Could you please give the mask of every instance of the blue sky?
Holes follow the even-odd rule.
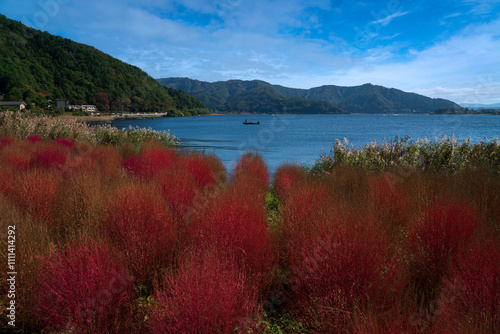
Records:
[[[184,77],[212,82],[221,80],[238,79],[249,80],[258,79],[290,87],[307,88],[330,84],[348,86],[370,83],[414,92],[433,97],[447,98],[459,103],[500,103],[500,0],[456,0],[452,1],[394,0],[375,1],[313,0],[185,0],[173,1],[151,0],[22,0],[10,1],[0,0],[0,13],[35,28],[91,45],[117,58],[140,67],[155,78]]]

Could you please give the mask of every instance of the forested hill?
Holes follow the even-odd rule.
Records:
[[[70,40],[27,27],[19,22],[11,20],[0,14],[0,94],[7,100],[16,101],[23,100],[29,104],[34,103],[43,107],[48,99],[54,101],[58,98],[68,99],[71,104],[98,104],[113,111],[165,111],[171,108],[203,108],[203,103],[183,92],[166,90],[155,80],[139,68],[125,63],[90,46],[74,42]]]
[[[274,86],[262,81],[248,81],[234,80],[223,82],[210,83],[184,78],[170,78],[168,79],[158,79],[158,82],[164,86],[182,90],[198,98],[209,108],[222,112],[276,113],[280,112],[293,113],[345,113],[345,111],[335,106],[328,102],[309,99],[298,96],[285,96]]]
[[[280,99],[287,102],[291,99],[301,99],[302,102],[307,101],[321,102],[329,106],[333,106],[352,113],[393,113],[416,112],[433,112],[444,107],[462,108],[452,101],[441,99],[435,99],[413,93],[409,93],[396,89],[368,84],[352,87],[346,87],[329,85],[308,89],[296,89],[270,84],[266,82],[257,80],[249,81],[234,80],[210,83],[186,78],[167,78],[158,80],[162,85],[182,90],[198,98],[209,108],[224,111],[235,111],[249,109],[252,104],[257,104],[267,95],[273,96],[275,100]],[[324,111],[317,108],[316,112],[320,113]]]

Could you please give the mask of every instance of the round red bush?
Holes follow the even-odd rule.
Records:
[[[292,165],[285,165],[278,168],[275,174],[274,181],[274,187],[276,194],[280,200],[283,200],[285,196],[289,193],[294,186],[295,185],[302,180],[305,180],[307,174],[300,166]]]
[[[31,167],[52,168],[57,170],[61,170],[65,164],[68,152],[65,148],[58,145],[54,145],[53,143],[49,143],[41,146],[33,153],[30,163]]]
[[[190,256],[180,267],[177,273],[168,275],[165,280],[163,289],[159,290],[154,296],[155,304],[148,325],[151,333],[196,333],[201,334],[224,333],[244,332],[245,326],[252,321],[257,312],[257,300],[258,296],[255,288],[246,283],[244,274],[240,272],[234,261],[224,256],[217,256],[215,252],[209,252],[204,255]]]
[[[126,260],[126,264],[136,279],[138,285],[143,284],[151,286],[155,275],[171,264],[173,251],[176,241],[176,228],[171,214],[159,191],[156,187],[149,185],[131,184],[121,186],[112,193],[107,208],[107,218],[105,223],[106,231],[113,242],[123,254]]]
[[[102,333],[123,333],[126,329],[130,319],[133,287],[132,282],[116,254],[112,253],[104,244],[100,244],[89,241],[78,241],[54,252],[49,257],[42,260],[35,289],[34,312],[35,317],[44,330],[51,332]]]

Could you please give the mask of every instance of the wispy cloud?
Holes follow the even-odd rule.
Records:
[[[383,18],[381,18],[375,21],[372,22],[375,24],[379,24],[383,26],[390,24],[393,19],[406,15],[411,12],[407,11],[404,11],[406,12],[397,12],[387,16]]]
[[[499,101],[500,89],[500,68],[498,64],[498,56],[500,52],[500,44],[496,39],[496,32],[500,30],[500,19],[490,23],[474,25],[465,28],[454,36],[440,43],[421,51],[414,51],[411,59],[389,62],[383,57],[380,62],[374,63],[370,57],[363,57],[362,61],[341,74],[331,74],[330,81],[344,85],[356,85],[368,82],[420,93],[433,97],[447,98],[457,102],[484,103],[493,103]],[[387,54],[395,51],[387,48]],[[378,50],[378,54],[384,54],[382,50]]]
[[[452,13],[454,14],[450,14],[443,17],[443,19],[445,19],[457,17],[463,15],[460,13]]]
[[[470,12],[476,15],[479,15],[488,14],[492,12],[492,8],[499,5],[498,0],[462,0],[463,3],[470,6],[471,7]]]

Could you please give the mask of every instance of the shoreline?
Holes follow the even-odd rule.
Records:
[[[143,119],[160,118],[165,116],[162,114],[128,114],[123,116],[119,115],[104,115],[82,116],[66,115],[56,116],[57,118],[69,120],[73,120],[83,122],[94,122],[111,123],[117,120],[126,120]]]

